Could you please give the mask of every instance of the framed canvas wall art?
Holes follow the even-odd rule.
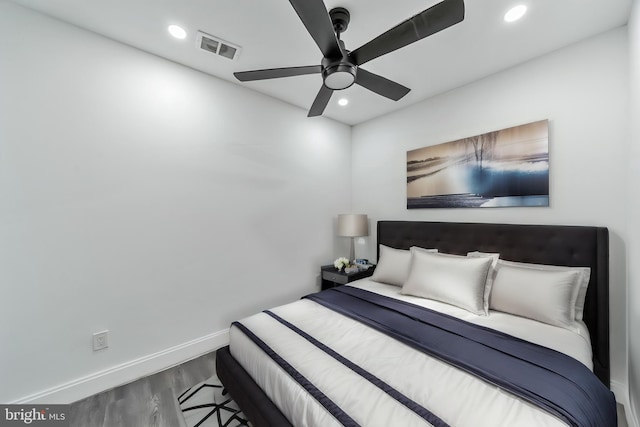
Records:
[[[452,208],[532,206],[549,206],[549,170],[548,119],[418,149],[407,151],[407,208]]]

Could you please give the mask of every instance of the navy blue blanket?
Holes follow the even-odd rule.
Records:
[[[343,286],[304,297],[383,332],[406,344],[473,374],[534,404],[557,416],[573,427],[617,427],[616,401],[613,395],[586,366],[567,355],[491,329],[472,324],[438,312],[356,288]]]

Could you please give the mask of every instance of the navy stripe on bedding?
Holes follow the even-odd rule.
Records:
[[[429,309],[353,287],[343,286],[304,297],[366,324],[432,356],[436,357],[506,390],[561,418],[570,425],[580,427],[609,427],[617,425],[616,403],[612,393],[581,363],[563,354],[485,327],[474,325]]]
[[[247,327],[240,322],[236,321],[231,324],[237,327],[250,339],[257,345],[273,360],[283,369],[343,425],[349,427],[360,427],[359,424],[348,415],[328,397],[323,393],[305,377],[279,355],[267,344],[258,337]]]
[[[317,347],[376,386],[415,413],[427,421],[435,427],[450,427],[446,423],[430,411],[406,396],[382,380],[338,353],[329,347],[281,317],[266,309],[264,312]]]

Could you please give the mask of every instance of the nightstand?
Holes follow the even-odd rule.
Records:
[[[349,283],[363,278],[370,277],[373,273],[375,269],[375,265],[370,266],[367,270],[347,274],[343,271],[339,271],[332,265],[326,265],[321,267],[321,289],[324,290]]]

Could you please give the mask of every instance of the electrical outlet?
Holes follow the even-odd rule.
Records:
[[[93,350],[96,351],[104,349],[108,347],[108,330],[104,330],[106,331],[97,332],[93,334]]]

